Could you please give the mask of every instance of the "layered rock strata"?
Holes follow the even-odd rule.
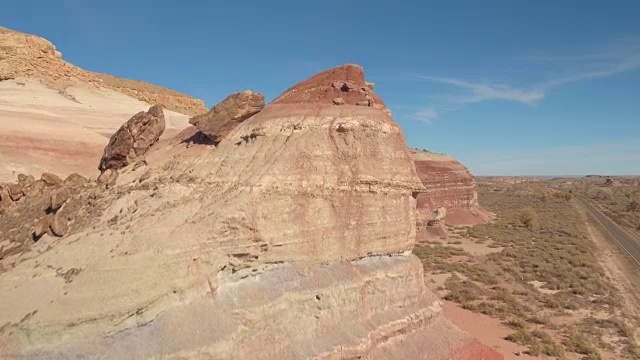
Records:
[[[452,326],[441,314],[440,301],[425,288],[421,261],[410,253],[415,241],[417,195],[424,191],[399,126],[389,117],[382,102],[375,99],[376,106],[361,106],[345,95],[345,105],[333,105],[333,81],[352,81],[354,86],[365,85],[362,68],[350,65],[327,71],[291,89],[259,113],[238,125],[214,148],[203,151],[180,150],[182,155],[135,169],[134,165],[124,168],[113,189],[107,190],[113,200],[92,228],[61,238],[50,251],[19,261],[0,278],[0,317],[6,324],[0,332],[0,355],[29,358],[51,357],[162,358],[267,359],[499,359],[503,358]]]
[[[426,191],[418,195],[417,202],[417,225],[419,229],[443,235],[444,225],[463,226],[485,223],[490,220],[490,215],[479,205],[476,184],[473,176],[463,164],[449,156],[421,150],[411,150],[417,173]],[[438,208],[446,208],[446,216],[439,216],[441,221],[432,221]]]

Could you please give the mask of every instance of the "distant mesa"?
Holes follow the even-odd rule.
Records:
[[[422,150],[412,149],[411,151],[418,175],[426,189],[424,193],[418,194],[417,201],[417,224],[419,237],[424,236],[425,240],[440,237],[446,237],[445,225],[456,226],[469,226],[488,222],[491,218],[490,214],[478,204],[477,186],[473,176],[463,164],[449,156]]]

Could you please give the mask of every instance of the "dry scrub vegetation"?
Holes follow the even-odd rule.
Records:
[[[578,190],[581,195],[589,199],[601,208],[606,215],[628,231],[636,235],[636,237],[640,237],[640,185],[614,186],[606,187],[595,185],[587,185]]]
[[[615,358],[640,359],[640,348],[634,339],[637,322],[624,316],[616,288],[606,276],[596,256],[594,245],[572,200],[572,193],[568,191],[546,191],[541,183],[508,184],[508,188],[497,188],[480,184],[480,203],[498,216],[494,223],[465,229],[456,229],[446,245],[438,242],[416,247],[415,252],[423,261],[426,272],[430,274],[452,274],[442,288],[446,300],[452,301],[467,309],[500,319],[514,331],[506,339],[527,346],[529,354],[535,356],[545,355],[562,359],[571,358],[598,359]],[[463,249],[472,242],[503,250],[483,256],[472,256]]]

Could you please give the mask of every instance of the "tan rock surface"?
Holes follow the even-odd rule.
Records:
[[[44,173],[41,175],[41,179],[46,185],[53,186],[61,184],[63,181],[60,177],[54,174],[48,173]]]
[[[68,188],[66,187],[63,187],[56,189],[51,193],[50,208],[50,209],[55,210],[59,209],[69,198],[70,196],[70,192]]]
[[[361,357],[375,359],[502,359],[490,349],[480,345],[441,316],[440,301],[425,288],[422,263],[410,253],[415,241],[416,195],[424,189],[416,173],[400,127],[386,114],[373,106],[335,105],[328,103],[274,103],[232,130],[215,149],[168,142],[167,148],[152,150],[148,167],[123,167],[113,189],[88,196],[104,206],[99,219],[56,241],[44,238],[38,247],[0,260],[5,271],[0,278],[0,318],[8,324],[0,330],[0,355],[38,358],[50,357],[165,358],[258,359],[344,359]],[[62,210],[78,202],[77,213],[86,213],[78,194]],[[339,81],[352,67],[332,69]],[[51,244],[51,250],[32,253]],[[149,172],[147,181],[137,180]]]

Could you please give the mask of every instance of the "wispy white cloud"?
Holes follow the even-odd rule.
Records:
[[[464,94],[457,94],[451,102],[460,105],[491,100],[499,100],[512,101],[524,104],[534,104],[545,98],[550,89],[571,83],[590,79],[603,78],[635,70],[640,69],[640,41],[636,39],[627,39],[601,52],[582,54],[531,56],[515,59],[519,61],[542,63],[556,68],[553,76],[549,76],[542,81],[522,86],[515,86],[503,83],[489,82],[475,82],[452,77],[442,77],[427,75],[415,75],[420,79],[440,83],[447,84],[462,90]],[[435,108],[430,108],[435,112]]]
[[[556,77],[557,78],[550,79],[538,85],[541,89],[547,89],[563,85],[568,83],[595,78],[603,78],[630,71],[635,70],[640,68],[640,51],[638,54],[634,54],[620,59],[614,63],[607,64],[594,69]]]
[[[545,97],[544,93],[538,90],[526,90],[514,88],[508,85],[502,84],[497,84],[475,83],[457,79],[428,76],[419,76],[419,78],[452,85],[472,91],[470,95],[459,99],[458,102],[463,103],[472,103],[496,99],[516,101],[527,104],[531,104]]]
[[[414,119],[422,121],[428,124],[431,124],[431,122],[438,119],[439,115],[437,111],[432,108],[423,108],[414,113],[413,116]]]

